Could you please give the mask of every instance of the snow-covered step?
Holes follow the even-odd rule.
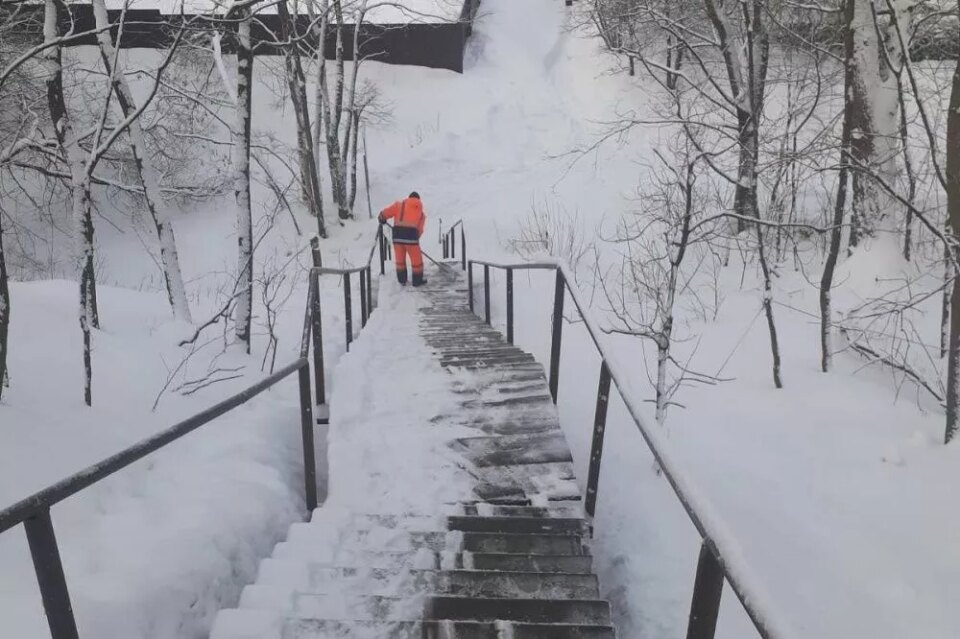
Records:
[[[407,597],[336,593],[317,594],[313,593],[289,593],[281,589],[271,588],[247,587],[241,597],[240,608],[278,612],[287,618],[306,619],[322,619],[361,621],[407,621],[420,619],[426,595],[411,598]]]
[[[616,635],[612,627],[604,625],[511,623],[502,621],[490,622],[462,621],[416,621],[394,622],[287,619],[276,613],[248,610],[225,610],[217,617],[210,639],[444,639],[501,639],[506,636],[515,639],[614,639]]]
[[[366,420],[363,405],[350,419],[350,441],[365,470],[370,463],[371,496],[404,488],[404,469],[388,459],[405,442],[404,427],[420,438],[418,452],[437,450],[438,481],[463,485],[452,501],[443,491],[432,504],[428,493],[367,501],[376,512],[363,511],[364,496],[359,494],[356,512],[353,502],[316,510],[310,522],[291,526],[288,536],[260,566],[256,583],[244,588],[238,609],[220,613],[210,639],[615,639],[608,603],[601,600],[588,546],[593,529],[585,518],[572,461],[540,363],[472,315],[465,307],[461,275],[453,271],[431,274],[427,288],[403,291],[408,309],[419,314],[418,329],[429,349],[407,352],[369,326],[353,356],[365,358],[372,388],[388,388],[412,363],[443,374],[420,393],[378,396],[376,411]],[[385,405],[416,417],[417,427],[398,422],[395,428],[384,431]],[[380,512],[394,503],[398,512]],[[375,467],[382,454],[384,469]]]
[[[580,555],[589,553],[579,534],[555,533],[532,534],[528,533],[439,531],[412,531],[401,529],[375,528],[367,530],[349,530],[336,535],[325,529],[318,529],[308,523],[291,526],[287,544],[301,546],[313,546],[330,551],[331,558],[358,551],[385,551],[400,552],[426,549],[437,552],[518,553],[544,555]]]
[[[462,556],[463,567],[475,570],[494,571],[588,574],[592,572],[592,558],[588,555],[539,555],[488,553],[470,553]]]
[[[589,535],[589,527],[583,519],[577,518],[555,518],[512,516],[452,516],[447,519],[447,524],[450,530],[469,532],[528,534],[566,534]]]
[[[366,621],[408,621],[422,618],[426,620],[513,621],[532,623],[556,623],[602,625],[610,623],[609,603],[594,599],[566,599],[562,600],[542,599],[488,598],[465,596],[424,596],[415,598],[333,593],[327,594],[297,593],[289,594],[277,589],[247,589],[241,600],[240,608],[280,612],[285,618]]]
[[[525,599],[494,599],[463,597],[440,596],[428,598],[424,614],[426,619],[490,621],[499,620],[533,623],[551,623],[605,625],[610,624],[610,609],[607,601],[570,599],[561,600]]]
[[[497,517],[512,517],[550,519],[558,518],[565,519],[583,519],[584,513],[581,504],[565,504],[555,503],[548,506],[509,506],[499,505],[482,502],[477,502],[470,504],[463,504],[462,509],[463,515],[468,516]]]
[[[280,601],[291,597],[297,593],[324,594],[341,593],[409,597],[418,593],[493,598],[515,597],[520,598],[558,599],[570,598],[575,599],[596,598],[600,595],[596,577],[591,574],[535,573],[464,570],[413,570],[408,572],[383,569],[357,568],[341,568],[315,564],[307,564],[301,568],[289,565],[267,564],[262,566],[257,582],[244,588],[241,601],[262,600]]]
[[[359,549],[345,549],[308,543],[281,542],[275,547],[271,557],[275,559],[320,563],[345,566],[369,566],[398,569],[403,568],[432,568],[439,567],[442,555],[425,548],[402,551],[394,551]]]

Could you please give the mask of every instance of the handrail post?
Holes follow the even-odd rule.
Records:
[[[310,241],[312,260],[313,266],[319,268],[323,266],[322,261],[322,255],[320,248],[319,237],[313,236]]]
[[[556,275],[554,309],[552,320],[552,339],[549,384],[552,398],[556,404],[558,396],[558,384],[561,348],[563,313],[565,290],[565,283],[562,269],[556,268]]]
[[[352,312],[351,281],[350,283],[350,273],[344,273],[343,278],[345,313],[346,350],[349,351],[349,347],[353,339]]]
[[[367,284],[368,306],[368,316],[372,313],[375,307],[374,302],[372,276],[371,268],[368,266],[366,269]]]
[[[448,242],[449,238],[445,233],[442,237],[442,253],[443,259],[447,259],[449,256]]]
[[[319,275],[316,271],[310,274],[310,294],[313,298],[311,311],[313,350],[313,362],[315,385],[315,392],[317,405],[326,405],[322,324],[321,305],[319,287]]]
[[[687,632],[687,639],[713,639],[715,632],[723,587],[724,575],[722,567],[705,539],[701,547],[696,573]]]
[[[585,504],[585,510],[590,518],[595,516],[599,480],[602,454],[611,380],[610,372],[605,360],[601,364],[595,415],[592,446],[591,450]]]
[[[449,234],[450,256],[451,260],[456,258],[456,240],[455,229],[451,229]]]
[[[385,236],[382,223],[378,229],[379,251],[380,267],[380,271],[381,275],[385,275],[385,253],[386,249],[385,244]]]
[[[473,274],[473,269],[474,265],[471,260],[467,269],[468,281],[468,286],[469,308],[472,314],[475,311],[474,307]]]
[[[368,315],[368,309],[367,305],[368,301],[367,292],[367,285],[365,271],[360,271],[359,275],[360,287],[361,317],[361,329],[366,326]]]
[[[485,321],[487,325],[491,325],[490,294],[490,266],[485,264],[484,267],[484,299]]]
[[[514,301],[513,278],[513,268],[506,268],[506,300],[507,334],[507,340],[509,344],[514,344]]]
[[[462,267],[465,271],[467,267],[467,256],[465,236],[465,232],[462,223],[461,225],[460,231],[461,233],[461,251]]]
[[[318,505],[317,494],[316,464],[314,444],[312,401],[310,389],[310,376],[309,365],[305,363],[298,373],[301,416],[301,422],[304,468],[305,496],[305,503],[308,512],[312,512]]]
[[[32,558],[47,620],[52,639],[78,639],[78,634],[51,518],[49,508],[46,508],[23,522]]]

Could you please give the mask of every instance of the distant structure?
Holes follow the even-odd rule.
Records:
[[[400,65],[408,65],[449,70],[462,73],[466,42],[472,32],[472,25],[481,0],[443,0],[460,7],[459,15],[454,11],[448,18],[433,16],[423,18],[411,17],[407,23],[364,21],[359,28],[359,52],[361,59]],[[202,40],[214,32],[230,31],[233,27],[219,16],[200,14],[166,14],[157,9],[128,9],[119,46],[125,49],[139,48],[162,49],[168,47],[180,26],[187,24],[191,39]],[[278,16],[274,13],[258,13],[251,29],[255,55],[279,55],[281,51],[276,42],[280,32]],[[22,34],[32,39],[42,37],[43,6],[25,7],[21,5],[18,11],[32,15],[32,19],[20,21]],[[70,3],[73,32],[81,33],[95,29],[91,5]],[[345,60],[352,60],[356,24],[345,23],[342,31]],[[336,50],[337,28],[332,24],[327,31],[324,46],[325,58],[334,59]],[[67,46],[96,45],[95,34],[71,40]],[[310,23],[308,15],[297,15],[298,32],[307,33]],[[316,50],[318,35],[304,36],[304,47]],[[118,8],[107,11],[112,22],[118,22],[121,12]],[[223,40],[224,51],[232,48],[229,36]]]

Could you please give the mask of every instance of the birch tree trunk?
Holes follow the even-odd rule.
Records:
[[[297,131],[298,156],[305,199],[312,216],[317,218],[319,237],[326,237],[322,191],[320,187],[317,163],[311,138],[312,132],[306,89],[306,80],[299,49],[298,34],[295,28],[295,22],[285,2],[281,2],[277,6],[281,27],[281,34],[286,44],[284,51],[287,80],[296,121]]]
[[[0,398],[1,400],[7,379],[7,363],[9,328],[11,309],[8,280],[3,244],[3,216],[0,214]]]
[[[162,195],[157,172],[150,159],[139,118],[135,118],[129,125],[127,132],[130,138],[135,167],[144,190],[145,203],[154,225],[160,247],[160,260],[169,302],[175,316],[187,322],[192,322],[179,260],[171,212]],[[102,60],[124,118],[128,118],[137,111],[137,106],[115,49],[110,32],[107,28],[109,20],[104,0],[93,0],[92,4],[96,27],[102,29],[97,36]]]
[[[253,292],[253,243],[252,210],[250,195],[250,165],[253,56],[251,41],[251,24],[249,8],[242,8],[239,13],[237,40],[237,97],[233,152],[234,190],[237,207],[238,254],[238,268],[236,289],[237,297],[234,319],[237,340],[244,343],[247,354],[251,349],[252,304]]]
[[[861,236],[874,236],[881,230],[896,230],[899,223],[893,214],[898,208],[894,199],[883,188],[883,184],[894,185],[897,175],[896,155],[899,132],[899,100],[895,75],[889,64],[888,53],[882,47],[886,46],[880,38],[881,29],[875,19],[871,0],[846,0],[845,14],[848,36],[851,40],[849,46],[851,82],[846,98],[846,110],[851,130],[850,156],[853,165],[852,186],[850,247],[858,246]]]
[[[960,61],[958,61],[953,77],[952,89],[947,118],[947,156],[946,160],[948,217],[952,231],[951,238],[955,245],[950,248],[955,260],[959,252],[955,243],[960,236]],[[949,443],[954,437],[960,427],[960,278],[954,277],[951,304],[947,384],[947,396],[945,442]]]
[[[823,372],[828,372],[832,362],[832,345],[831,341],[832,321],[832,289],[836,266],[839,256],[842,240],[842,226],[845,214],[849,173],[851,130],[850,112],[845,108],[843,116],[837,193],[834,205],[834,212],[828,252],[820,284],[820,319],[821,367]],[[849,0],[845,4],[846,19],[844,21],[844,85],[845,95],[850,95],[853,78],[853,65],[852,61],[853,45],[852,33],[849,28],[849,18],[853,3]]]
[[[63,93],[62,62],[62,52],[59,44],[52,44],[58,37],[62,5],[55,0],[45,0],[44,29],[44,39],[49,46],[44,50],[43,58],[46,74],[46,87],[48,107],[55,135],[69,166],[70,176],[71,204],[74,230],[75,262],[79,284],[79,319],[83,340],[84,384],[84,401],[88,406],[92,405],[92,377],[91,330],[99,327],[97,304],[94,259],[94,231],[90,185],[84,153],[75,134],[67,109]]]
[[[725,6],[719,6],[712,0],[704,0],[704,6],[718,40],[737,116],[739,157],[733,207],[737,217],[737,231],[746,230],[746,218],[759,218],[757,190],[758,186],[759,127],[763,111],[769,53],[769,38],[762,20],[762,1],[742,2],[740,19],[743,35],[739,35],[730,22]]]
[[[367,0],[363,0],[360,7],[356,13],[353,37],[352,59],[353,63],[350,84],[349,97],[346,109],[347,119],[344,146],[342,154],[344,175],[344,183],[348,191],[346,205],[351,214],[353,213],[357,189],[357,151],[359,144],[359,126],[361,111],[357,99],[358,82],[360,66],[360,52],[359,48],[360,34],[360,29],[365,16]],[[349,166],[349,177],[347,174]]]
[[[347,190],[344,182],[345,174],[340,144],[340,134],[343,112],[345,85],[345,69],[343,35],[343,14],[341,0],[332,0],[335,18],[337,22],[336,61],[336,82],[331,102],[326,110],[326,116],[325,123],[328,160],[331,177],[331,188],[334,200],[338,208],[338,215],[341,220],[349,219],[351,215],[347,205]],[[329,89],[323,92],[329,97]],[[325,75],[323,79],[325,85],[327,81]]]

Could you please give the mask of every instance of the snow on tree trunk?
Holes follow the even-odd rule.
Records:
[[[360,111],[357,99],[357,89],[360,66],[360,53],[359,49],[360,35],[360,27],[363,22],[366,10],[367,0],[364,0],[355,15],[352,56],[353,64],[352,69],[348,104],[346,109],[347,117],[344,146],[342,155],[344,166],[344,184],[349,186],[349,194],[347,198],[347,207],[352,215],[356,198],[357,186],[357,149],[359,145],[359,133]],[[346,173],[349,159],[349,178]]]
[[[3,246],[3,216],[0,214],[0,398],[1,400],[7,379],[7,361],[9,328],[11,307],[7,272]]]
[[[315,158],[319,159],[321,152],[321,143],[326,125],[327,111],[328,107],[327,98],[326,64],[325,49],[326,36],[329,24],[329,0],[322,0],[320,8],[317,56],[317,77],[315,93],[315,104],[314,149]],[[315,23],[316,17],[310,16],[311,23]],[[313,2],[307,2],[312,12]]]
[[[311,138],[312,130],[306,91],[306,81],[298,44],[295,40],[298,35],[295,28],[295,23],[285,2],[277,6],[280,19],[282,37],[286,45],[284,49],[286,75],[296,121],[297,131],[298,158],[300,166],[301,180],[305,200],[312,215],[317,218],[318,234],[322,237],[326,237],[322,192],[320,186],[316,160]]]
[[[851,134],[850,155],[854,169],[852,177],[851,223],[850,246],[857,246],[861,236],[875,236],[879,231],[898,231],[900,222],[894,213],[899,207],[882,185],[892,186],[896,183],[899,128],[899,99],[895,74],[891,68],[880,35],[885,30],[879,27],[875,18],[871,0],[847,0],[845,7],[849,56],[845,63],[850,65],[851,82],[846,94],[846,110],[849,118]]]
[[[135,167],[144,189],[144,199],[156,231],[160,248],[160,261],[163,272],[169,302],[175,316],[190,323],[191,317],[185,287],[179,261],[171,212],[162,195],[157,172],[150,159],[139,117],[130,122],[127,132],[130,138]],[[102,60],[124,118],[128,118],[137,111],[137,106],[114,46],[110,31],[104,28],[110,23],[104,0],[93,0],[93,11],[96,27],[103,30],[97,36]]]
[[[321,139],[325,142],[328,167],[330,174],[332,195],[338,209],[338,217],[342,220],[350,217],[350,212],[346,205],[346,186],[344,182],[345,176],[340,144],[340,125],[342,116],[345,67],[343,57],[342,24],[342,6],[340,0],[334,0],[333,7],[335,14],[337,33],[336,57],[337,63],[337,84],[334,95],[331,97],[323,44],[326,40],[326,34],[329,27],[330,0],[323,0],[320,7],[320,28],[318,54],[318,73],[316,95],[316,104],[318,122],[314,132],[315,153],[319,156]]]
[[[955,244],[960,237],[960,61],[958,61],[953,77],[952,89],[947,118],[947,156],[946,160],[948,217],[952,231],[951,238]],[[954,276],[951,307],[947,384],[947,396],[945,442],[951,442],[960,427],[960,278]],[[955,259],[960,252],[955,245],[951,248]]]
[[[344,160],[340,146],[340,131],[342,122],[345,85],[345,70],[343,36],[343,16],[341,0],[333,0],[334,13],[337,24],[336,57],[336,82],[332,102],[326,110],[327,119],[325,123],[327,152],[331,179],[331,188],[334,200],[337,205],[339,218],[343,220],[350,218],[351,213],[347,206],[347,191],[345,181]],[[324,92],[329,96],[329,91]]]
[[[61,46],[53,43],[58,37],[62,5],[55,0],[45,0],[44,39],[48,45],[43,54],[43,62],[46,73],[46,86],[48,107],[55,135],[69,166],[76,267],[79,286],[79,320],[83,338],[84,382],[84,399],[88,406],[92,404],[92,377],[91,330],[99,326],[97,306],[94,261],[94,232],[90,186],[90,177],[87,172],[85,155],[74,132],[67,110],[63,92]]]
[[[233,152],[234,191],[237,208],[238,256],[237,282],[236,286],[237,300],[234,317],[236,338],[244,344],[248,354],[251,349],[252,304],[253,290],[253,241],[252,212],[250,192],[250,164],[253,55],[251,41],[250,11],[244,8],[240,10],[237,37],[237,97]]]
[[[349,207],[352,212],[354,208],[357,194],[358,164],[359,130],[360,116],[359,112],[353,119],[353,132],[352,134],[353,144],[351,148],[350,165],[350,184]]]
[[[711,0],[704,0],[704,6],[718,40],[725,67],[730,93],[735,104],[738,130],[737,135],[739,154],[733,209],[737,216],[737,231],[744,231],[747,226],[746,218],[759,217],[758,200],[759,127],[764,108],[766,81],[769,53],[769,39],[762,20],[762,2],[754,0],[750,3],[742,2],[738,9],[730,9]],[[740,22],[738,30],[731,22],[726,10],[736,11]]]
[[[828,372],[831,364],[832,352],[831,336],[832,322],[832,305],[831,292],[842,240],[842,226],[845,214],[849,174],[851,130],[850,112],[845,109],[842,122],[840,156],[837,193],[834,205],[834,212],[828,252],[820,284],[820,319],[821,367],[823,372]],[[844,66],[844,81],[845,93],[849,95],[853,80],[852,76],[853,66],[847,62]],[[853,41],[849,30],[845,30],[844,37],[845,60],[849,61],[852,56]],[[845,26],[849,26],[849,22],[845,20]]]

